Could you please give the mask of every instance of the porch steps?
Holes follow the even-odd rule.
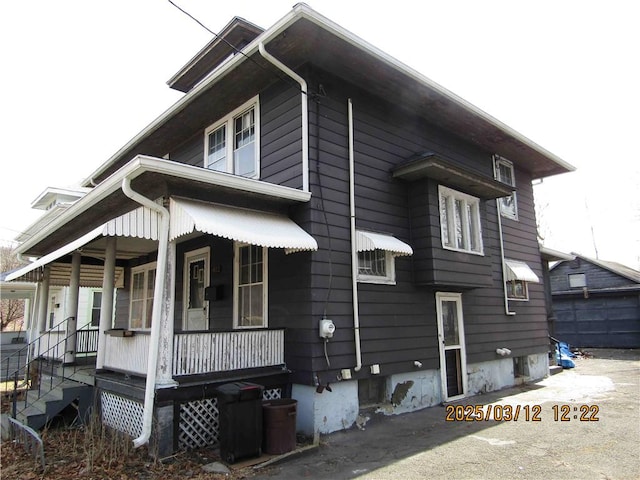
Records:
[[[65,380],[57,385],[50,391],[46,393],[23,409],[17,412],[16,419],[22,423],[34,429],[39,429],[45,426],[51,420],[68,406],[73,404],[77,411],[77,416],[83,421],[93,401],[93,387],[82,383],[70,380]],[[29,398],[34,398],[39,394],[35,391],[29,391],[27,394],[27,401],[30,402]]]

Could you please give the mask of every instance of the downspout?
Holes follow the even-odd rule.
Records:
[[[505,260],[504,247],[503,232],[502,228],[501,215],[499,203],[499,199],[496,199],[496,211],[498,220],[498,224],[500,247],[501,259],[502,277],[504,300],[505,314],[509,316],[513,316],[517,313],[509,310],[509,305],[507,285],[506,280],[507,280],[507,276]]]
[[[302,172],[303,192],[309,192],[309,166],[308,143],[308,104],[307,83],[303,78],[281,62],[266,51],[264,45],[261,41],[259,44],[259,52],[264,58],[300,84],[301,93],[302,139]]]
[[[357,280],[358,266],[358,257],[356,237],[356,226],[354,174],[355,167],[354,154],[354,138],[353,113],[352,102],[350,98],[348,101],[348,131],[349,165],[349,185],[350,207],[351,252],[352,286],[353,316],[355,349],[356,357],[356,365],[354,369],[357,373],[362,367],[361,345],[359,326],[359,306]]]
[[[132,190],[129,177],[125,177],[122,182],[122,190],[125,195],[141,205],[147,207],[161,216],[159,235],[158,256],[156,270],[156,279],[154,289],[154,299],[152,313],[151,331],[146,380],[142,431],[140,436],[134,440],[134,447],[137,448],[147,443],[151,435],[157,366],[161,321],[160,320],[163,302],[161,301],[164,290],[167,253],[168,249],[169,225],[170,215],[167,209],[151,200]]]

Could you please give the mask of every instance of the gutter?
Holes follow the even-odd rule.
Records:
[[[157,299],[153,303],[150,342],[149,348],[143,412],[143,423],[141,435],[133,441],[135,449],[147,443],[151,435],[157,366],[161,322],[160,318],[163,304],[161,300],[164,292],[166,277],[170,215],[167,209],[148,198],[132,190],[129,177],[125,177],[122,181],[121,190],[127,197],[159,214],[161,219],[159,234],[158,256],[156,270],[156,279],[154,287],[154,299]]]
[[[500,208],[499,203],[499,199],[495,199],[498,224],[498,228],[500,247],[500,252],[502,275],[504,302],[505,314],[508,316],[515,316],[517,312],[510,311],[509,307],[509,303],[507,286],[506,279],[507,281],[506,265],[505,261],[504,244],[503,233]]]
[[[308,130],[308,94],[307,83],[303,78],[266,51],[262,40],[259,44],[259,52],[264,58],[300,84],[301,93],[302,139],[302,165],[303,191],[309,192],[309,179]]]

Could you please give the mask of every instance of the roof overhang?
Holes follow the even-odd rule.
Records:
[[[239,101],[250,89],[252,95],[278,78],[273,68],[258,54],[258,45],[263,42],[270,53],[291,68],[300,70],[301,66],[310,63],[344,79],[379,97],[390,99],[420,118],[491,154],[499,154],[537,178],[573,171],[574,167],[493,117],[316,12],[304,4],[298,3],[289,13],[243,48],[243,55],[237,55],[221,65],[125,145],[86,179],[83,184],[88,187],[94,181],[101,181],[137,154],[162,156],[180,139],[186,138],[209,124],[232,109],[230,100]],[[226,95],[217,94],[222,89]]]
[[[398,166],[392,172],[393,177],[411,181],[427,177],[432,178],[446,185],[463,190],[465,192],[484,199],[489,199],[503,197],[511,195],[514,189],[512,187],[480,173],[467,169],[433,152],[427,152]]]
[[[44,256],[85,235],[115,218],[137,209],[139,205],[122,193],[122,183],[125,178],[130,178],[132,189],[149,198],[157,198],[177,192],[183,192],[197,197],[233,199],[241,196],[277,204],[289,205],[309,201],[311,193],[296,189],[183,164],[163,159],[145,156],[137,156],[94,188],[84,197],[72,205],[33,236],[18,247],[18,253],[30,256]]]
[[[575,259],[575,255],[569,254],[540,245],[539,249],[542,259],[548,262],[557,261],[570,261]]]

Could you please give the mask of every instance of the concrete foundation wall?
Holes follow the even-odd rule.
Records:
[[[331,392],[325,389],[322,393],[317,393],[315,387],[294,384],[292,388],[292,397],[298,401],[296,430],[310,436],[316,433],[327,433],[350,428],[356,420],[359,412],[358,397],[358,388],[357,381],[348,381],[331,384]]]
[[[441,402],[442,396],[440,374],[438,370],[427,370],[414,372],[392,375],[387,378],[387,399],[388,403],[379,407],[376,412],[387,415],[406,413],[435,405]]]
[[[549,361],[547,353],[539,353],[527,356],[529,372],[529,380],[538,380],[548,376],[549,372]]]

